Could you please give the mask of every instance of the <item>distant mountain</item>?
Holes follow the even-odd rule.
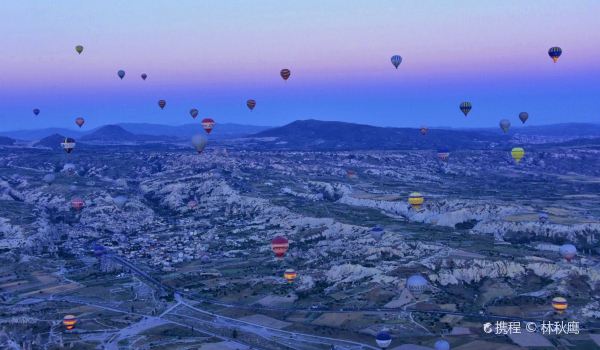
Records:
[[[63,135],[70,135],[70,137],[77,138],[84,134],[84,132],[63,128],[43,128],[45,129],[24,130],[10,131],[0,132],[0,136],[6,136],[14,139],[21,140],[29,141],[40,140],[48,136],[56,134]]]
[[[120,143],[124,143],[146,141],[160,141],[165,139],[165,137],[150,135],[140,135],[129,132],[119,125],[107,125],[96,129],[90,133],[81,137],[81,142],[92,142],[113,143],[117,144]]]
[[[293,122],[284,126],[263,131],[251,136],[254,140],[253,146],[257,148],[272,149],[327,150],[362,150],[377,149],[381,150],[404,149],[427,149],[445,147],[453,149],[459,148],[484,149],[507,142],[507,138],[497,133],[485,131],[430,129],[426,137],[420,134],[419,129],[411,128],[390,128],[331,121],[302,120]]]
[[[33,144],[34,147],[45,147],[53,149],[61,149],[61,143],[65,141],[65,136],[64,136],[60,134],[53,134],[51,135],[46,137]]]
[[[524,125],[515,129],[515,133],[520,134],[551,137],[567,137],[571,138],[594,137],[600,137],[600,124],[582,123],[561,123],[563,124],[543,125]]]
[[[116,124],[128,131],[135,134],[140,134],[160,136],[169,136],[187,140],[191,138],[195,134],[204,132],[199,120],[195,123],[191,123],[177,126],[172,126],[156,124],[142,123],[126,123]],[[244,137],[253,134],[269,129],[269,127],[226,123],[221,124],[217,122],[211,134],[211,138],[216,139],[224,139]]]
[[[14,139],[7,137],[0,136],[0,145],[9,146],[15,144],[16,141]]]

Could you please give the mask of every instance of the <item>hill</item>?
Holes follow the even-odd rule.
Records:
[[[52,150],[62,149],[61,144],[65,139],[65,136],[64,136],[60,134],[53,134],[51,135],[46,137],[33,144],[34,147],[44,147],[54,149]]]
[[[391,128],[332,121],[303,120],[293,122],[284,126],[263,131],[253,135],[256,148],[262,148],[312,150],[364,150],[377,149],[382,150],[405,149],[427,149],[445,147],[452,149],[462,148],[477,149],[486,149],[507,142],[507,138],[502,135],[487,131],[447,130],[443,129],[430,129],[426,137],[420,134],[419,129],[411,128]]]
[[[9,146],[15,144],[16,141],[14,139],[7,137],[0,136],[0,145],[7,146]]]
[[[115,143],[128,143],[144,141],[157,141],[164,140],[165,137],[149,135],[140,135],[132,133],[117,125],[107,125],[97,129],[92,132],[81,137],[81,142],[90,142]]]
[[[84,133],[78,130],[74,130],[63,128],[45,128],[41,129],[25,130],[8,131],[0,132],[0,136],[4,136],[19,140],[32,141],[36,140],[40,140],[46,137],[57,134],[62,135],[68,135],[76,139],[82,136]]]
[[[145,123],[125,123],[117,124],[126,130],[132,133],[159,136],[168,136],[188,140],[195,134],[204,132],[199,120],[198,122],[175,126]],[[211,135],[212,139],[223,139],[244,137],[253,134],[269,129],[269,127],[237,124],[225,123],[221,124],[217,123]]]

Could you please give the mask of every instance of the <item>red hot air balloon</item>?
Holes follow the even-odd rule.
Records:
[[[282,69],[280,72],[281,77],[286,81],[288,80],[291,74],[291,71],[288,69]]]
[[[246,104],[248,108],[252,111],[255,107],[256,105],[256,101],[254,99],[250,99],[248,100],[247,100]]]
[[[215,122],[212,118],[206,118],[201,121],[201,122],[203,129],[207,132],[205,133],[210,134],[213,128],[214,128]]]
[[[283,258],[289,247],[289,242],[287,238],[280,236],[276,236],[276,237],[272,239],[271,246],[273,252],[274,252],[277,259],[283,259]]]
[[[161,99],[161,100],[158,101],[158,104],[161,109],[165,109],[164,108],[166,105],[166,101]]]
[[[85,206],[85,203],[83,199],[76,197],[71,200],[71,205],[74,210],[79,211]]]
[[[85,121],[84,118],[80,117],[76,118],[75,122],[80,128],[84,125]]]

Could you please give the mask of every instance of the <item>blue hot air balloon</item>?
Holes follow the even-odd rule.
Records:
[[[552,59],[554,63],[556,63],[561,55],[562,53],[562,49],[559,47],[553,47],[548,50],[548,54]]]
[[[123,70],[119,70],[118,73],[117,73],[120,79],[123,79],[125,75],[125,71]]]
[[[397,69],[399,65],[400,65],[402,61],[402,57],[399,55],[395,55],[391,57],[391,61],[392,63],[395,67]]]
[[[391,336],[388,332],[384,331],[380,331],[376,336],[376,341],[377,345],[383,349],[386,349],[391,344],[392,340]]]
[[[469,102],[462,102],[460,105],[460,109],[466,117],[468,113],[469,113],[472,108],[472,104]]]
[[[36,109],[33,109],[33,112],[35,116],[39,115],[40,111],[38,108],[34,108]]]

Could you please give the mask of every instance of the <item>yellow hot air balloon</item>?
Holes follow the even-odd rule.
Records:
[[[65,315],[63,319],[63,324],[67,330],[73,330],[77,322],[76,316],[72,315]]]
[[[409,194],[408,202],[414,210],[419,210],[421,206],[424,202],[424,198],[423,195],[418,192],[413,192]]]
[[[568,303],[566,299],[562,297],[556,297],[552,299],[552,306],[555,311],[560,314],[561,314],[566,311],[568,307]]]
[[[297,276],[297,274],[295,270],[293,269],[286,269],[284,273],[284,278],[289,284],[293,283]]]
[[[524,149],[520,147],[516,147],[512,149],[511,154],[512,158],[514,159],[516,163],[519,163],[523,157],[524,157],[525,153]]]

